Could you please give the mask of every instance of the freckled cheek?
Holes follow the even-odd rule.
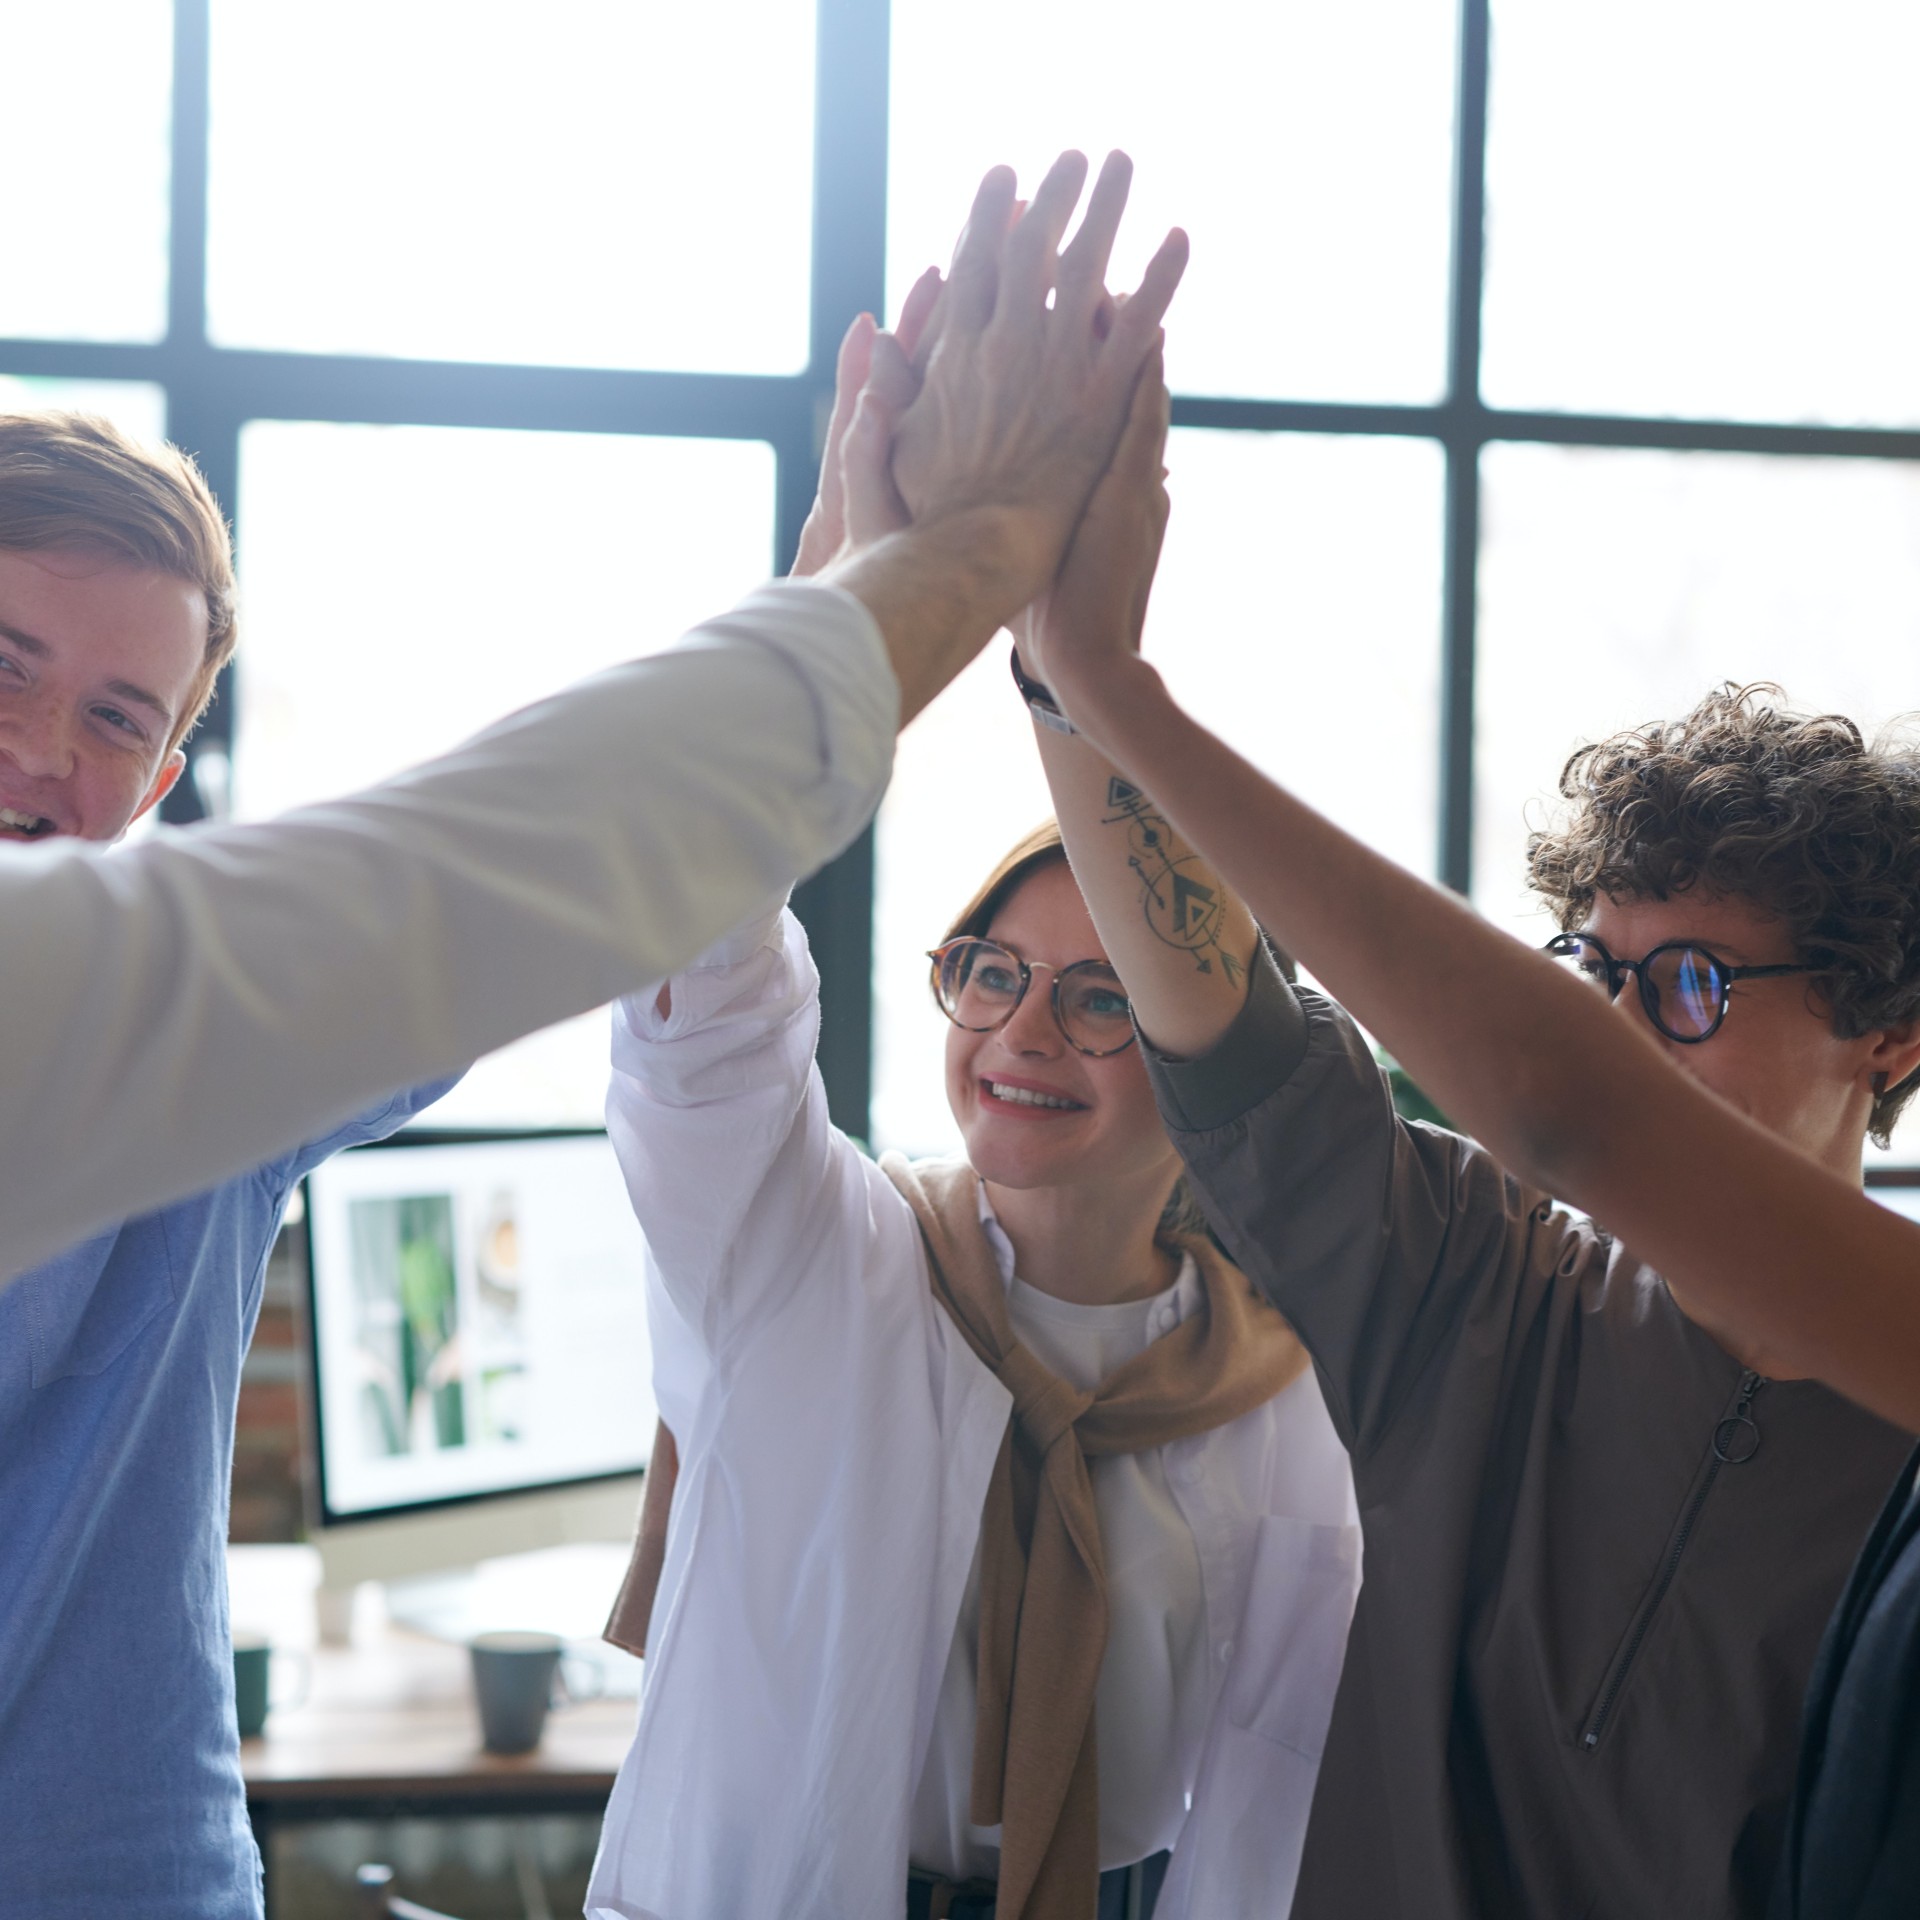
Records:
[[[1155,1150],[1174,1151],[1167,1139],[1137,1042],[1134,1047],[1105,1061],[1089,1061],[1089,1079],[1114,1135],[1147,1152]]]
[[[155,773],[138,762],[125,759],[105,765],[86,759],[75,770],[72,787],[82,834],[87,838],[111,837],[124,829],[151,785]]]

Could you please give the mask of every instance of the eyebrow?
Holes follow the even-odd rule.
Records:
[[[135,683],[123,680],[108,682],[106,690],[127,703],[147,708],[166,724],[171,725],[174,715],[171,706],[157,695]],[[0,623],[0,634],[28,654],[43,659],[50,657],[54,650],[49,644],[26,631],[5,623]]]
[[[1717,958],[1737,966],[1753,964],[1753,950],[1735,942],[1701,935],[1683,935],[1658,943],[1658,947],[1685,945],[1702,948]],[[1613,953],[1612,949],[1588,928],[1573,930]],[[1629,956],[1614,954],[1615,960],[1624,960]]]
[[[171,707],[159,697],[136,684],[120,680],[107,683],[107,690],[130,704],[143,706],[151,710],[163,723],[171,724],[174,716]]]
[[[53,650],[48,644],[22,629],[0,622],[0,635],[12,641],[24,651],[41,658],[49,657]]]

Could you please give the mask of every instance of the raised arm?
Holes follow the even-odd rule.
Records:
[[[1256,932],[1250,912],[1209,863],[1180,835],[1149,791],[1127,778],[1086,734],[1066,732],[1042,706],[1034,714],[1035,737],[1072,868],[1110,959],[1125,983],[1141,1030],[1159,1052],[1184,1058],[1206,1053],[1225,1035],[1245,1001]],[[1055,651],[1071,650],[1078,634],[1111,636],[1108,644],[1137,652],[1168,513],[1163,467],[1169,402],[1157,355],[1138,385],[1120,448],[1088,505],[1056,582],[1016,623],[1022,659],[1031,678],[1053,639]]]
[[[873,811],[890,768],[897,695],[872,620],[846,596],[818,585],[776,584],[656,657],[632,663],[507,720],[450,755],[368,792],[265,823],[203,829],[112,854],[28,849],[0,857],[0,1276],[20,1271],[100,1224],[208,1186],[313,1138],[400,1087],[455,1071],[478,1054],[670,972],[848,843]]]
[[[1274,784],[1179,709],[1153,668],[1109,635],[1072,634],[1042,651],[1041,665],[1066,712],[1214,863],[1266,927],[1383,1040],[1451,1114],[1517,1173],[1595,1214],[1670,1277],[1691,1313],[1723,1338],[1764,1353],[1772,1367],[1817,1376],[1887,1418],[1920,1432],[1920,1229],[1882,1208],[1679,1073],[1589,990],[1482,920],[1463,902],[1395,866]]]
[[[847,438],[849,540],[819,585],[771,587],[679,645],[513,717],[456,753],[369,793],[264,826],[223,826],[116,854],[7,852],[0,877],[0,1282],[103,1222],[177,1198],[285,1150],[401,1085],[460,1067],[480,1052],[665,975],[853,839],[884,789],[894,727],[920,707],[1052,576],[1088,494],[1117,442],[1137,374],[1184,262],[1184,240],[1170,235],[1136,297],[1139,322],[1088,347],[1077,324],[1083,280],[1102,271],[1126,191],[1125,164],[1109,168],[1073,248],[1057,249],[1084,182],[1085,162],[1067,155],[1012,224],[1012,174],[989,174],[961,249],[921,395],[897,420],[879,383],[869,383]],[[902,482],[919,518],[908,528],[886,457],[898,424]]]

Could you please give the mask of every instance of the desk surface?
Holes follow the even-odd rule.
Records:
[[[319,1647],[311,1650],[311,1680],[304,1702],[272,1711],[263,1736],[242,1742],[241,1759],[249,1800],[259,1806],[388,1794],[399,1799],[450,1795],[518,1802],[607,1791],[631,1740],[636,1705],[630,1697],[558,1708],[549,1716],[541,1745],[529,1754],[503,1757],[483,1751],[466,1649],[389,1625],[348,1648]],[[276,1662],[276,1690],[289,1684]]]

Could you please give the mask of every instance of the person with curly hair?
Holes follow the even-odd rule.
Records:
[[[1295,1918],[1670,1915],[1758,1920],[1786,1848],[1801,1710],[1824,1624],[1920,1417],[1919,1233],[1860,1194],[1863,1140],[1890,1129],[1920,1066],[1920,761],[1904,746],[1869,747],[1846,721],[1789,714],[1759,690],[1722,689],[1677,723],[1640,729],[1577,754],[1564,775],[1565,817],[1531,847],[1531,877],[1561,919],[1551,958],[1530,952],[1279,790],[1181,711],[1137,651],[1163,503],[1158,466],[1142,470],[1129,501],[1142,570],[1025,631],[1016,661],[1076,876],[1137,1014],[1163,1114],[1215,1231],[1305,1340],[1354,1469],[1367,1561],[1292,1908]],[[1823,1897],[1900,1826],[1875,1802],[1841,1843],[1834,1811],[1858,1797],[1816,1789],[1792,1843],[1804,1914],[1895,1912]],[[1468,1129],[1459,1133],[1398,1117],[1359,1021]],[[1324,988],[1289,986],[1256,933],[1256,919]]]
[[[1560,778],[1566,818],[1530,841],[1530,880],[1566,931],[1549,949],[1617,997],[1626,977],[1592,929],[1596,913],[1617,915],[1626,903],[1687,903],[1682,913],[1698,931],[1709,899],[1729,918],[1721,932],[1726,951],[1780,953],[1836,1041],[1850,1042],[1920,1017],[1920,748],[1893,740],[1871,747],[1853,722],[1838,715],[1804,716],[1785,710],[1778,686],[1728,684],[1708,694],[1683,720],[1628,731],[1574,753]],[[1836,1111],[1781,1101],[1796,1077],[1776,1052],[1758,1073],[1735,1072],[1741,1022],[1687,1059],[1694,1073],[1761,1118],[1750,1099],[1779,1114],[1777,1128],[1846,1175],[1858,1176],[1861,1142]],[[1652,1002],[1668,994],[1704,996],[1694,1024],[1703,1024],[1718,989],[1711,974],[1682,976],[1684,953],[1672,949],[1634,980],[1657,1028]],[[1874,1088],[1864,1132],[1882,1148],[1920,1084],[1911,1074]],[[1740,987],[1728,972],[1729,993],[1796,998],[1793,988]],[[1733,919],[1751,921],[1745,946]]]

